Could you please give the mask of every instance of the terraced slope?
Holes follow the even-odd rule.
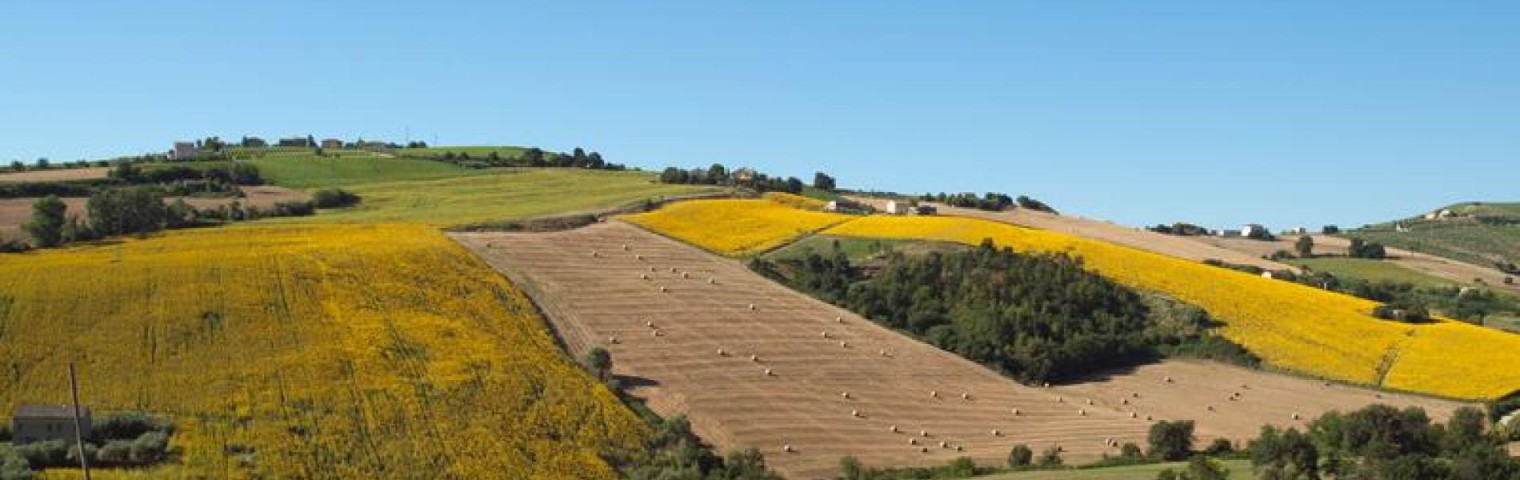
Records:
[[[1242,439],[1257,434],[1261,423],[1291,423],[1294,411],[1308,418],[1330,408],[1352,409],[1376,400],[1375,392],[1347,387],[1322,388],[1319,382],[1214,366],[1166,364],[1101,380],[1102,387],[1075,386],[1046,389],[1023,386],[964,359],[913,340],[757,276],[738,263],[615,220],[572,231],[534,234],[474,233],[453,236],[522,285],[547,314],[573,353],[599,345],[611,350],[616,373],[659,414],[687,413],[700,436],[722,449],[746,445],[761,448],[770,464],[793,479],[832,478],[842,455],[854,455],[871,465],[934,465],[967,454],[980,463],[1002,463],[1013,444],[1063,445],[1068,462],[1085,462],[1118,450],[1104,440],[1142,443],[1151,419],[1198,419],[1200,435]],[[1237,383],[1294,384],[1280,394],[1249,395],[1237,405],[1220,404],[1215,416],[1203,415],[1199,401],[1176,401],[1219,397],[1222,386]],[[1451,408],[1444,402],[1390,397],[1387,402],[1420,403],[1442,415]],[[1142,393],[1125,401],[1114,392]]]

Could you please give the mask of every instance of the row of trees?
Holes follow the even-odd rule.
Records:
[[[1462,407],[1443,425],[1432,421],[1423,409],[1411,407],[1400,410],[1379,403],[1348,413],[1330,412],[1312,421],[1301,431],[1296,428],[1281,429],[1269,425],[1248,445],[1252,464],[1263,479],[1365,478],[1380,479],[1483,479],[1520,479],[1520,461],[1510,457],[1504,450],[1504,439],[1488,427],[1484,412],[1472,407]]]
[[[946,254],[934,253],[914,258],[894,253],[885,269],[872,276],[852,264],[837,244],[829,254],[810,253],[799,259],[770,261],[756,258],[749,264],[755,271],[895,329],[906,331],[939,347],[999,369],[1027,383],[1068,378],[1101,369],[1150,361],[1159,355],[1156,345],[1178,339],[1148,328],[1149,307],[1138,293],[1083,269],[1080,259],[1059,255],[1027,255],[996,248],[988,240],[972,251]]]
[[[577,168],[611,170],[625,170],[626,166],[605,161],[600,153],[594,151],[589,152],[577,146],[571,153],[547,152],[538,148],[530,148],[517,155],[503,155],[497,151],[491,151],[484,155],[472,155],[466,151],[444,151],[443,153],[429,152],[425,154],[403,154],[409,158],[417,158],[447,162],[473,168],[511,167],[568,168]]]
[[[801,194],[808,185],[796,177],[773,177],[748,169],[742,169],[731,171],[721,163],[715,163],[706,168],[695,168],[687,170],[674,167],[669,167],[662,171],[659,178],[661,183],[737,186],[751,189],[760,192],[776,191],[797,194]],[[837,187],[836,179],[823,172],[816,172],[811,187],[825,191],[835,191]]]
[[[1360,238],[1352,237],[1348,249],[1348,256],[1353,258],[1376,259],[1381,259],[1386,258],[1386,250],[1384,246],[1375,242],[1367,242]]]
[[[122,412],[97,418],[90,436],[86,438],[83,447],[84,454],[93,467],[144,467],[163,461],[173,454],[168,442],[175,429],[174,425],[166,419],[139,412]],[[36,477],[35,471],[50,468],[78,467],[80,450],[73,442],[53,440],[17,446],[0,443],[0,480],[28,480]],[[10,433],[0,426],[0,442],[9,441]]]
[[[124,235],[144,235],[166,229],[183,228],[229,222],[245,221],[268,217],[312,215],[319,208],[339,208],[352,205],[360,201],[358,196],[338,188],[316,191],[311,200],[282,202],[268,208],[260,208],[236,202],[212,208],[196,209],[182,199],[166,204],[158,190],[146,186],[99,190],[92,194],[85,205],[89,220],[68,213],[68,205],[56,196],[47,196],[33,203],[32,218],[21,227],[31,240],[28,246],[7,245],[5,251],[23,251],[29,247],[50,248],[74,242]]]
[[[988,192],[979,197],[975,194],[968,192],[948,194],[942,192],[937,194],[924,194],[919,197],[920,201],[936,202],[962,208],[972,208],[991,211],[1002,211],[1015,208],[1019,208],[1050,213],[1059,213],[1054,209],[1041,201],[1025,196],[1012,197],[1004,193],[994,192]]]

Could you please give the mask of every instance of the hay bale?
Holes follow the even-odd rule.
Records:
[[[921,447],[920,450],[921,453],[928,453],[929,451],[927,447]]]
[[[640,279],[643,280],[648,280],[648,278],[649,278],[647,274],[642,274],[641,272],[640,277]]]
[[[842,325],[843,321],[842,316],[836,316],[835,320],[836,322],[837,323],[841,323]]]
[[[760,361],[758,356],[754,354],[753,354],[749,356],[750,360],[751,361],[757,363]]]
[[[608,340],[609,344],[618,344],[619,341],[617,336],[610,336]]]
[[[891,357],[886,349],[882,349],[881,351],[880,349],[880,355],[884,357]]]
[[[658,330],[654,330],[651,332],[653,337],[658,337],[662,336],[662,332]]]
[[[1134,412],[1130,412],[1128,416],[1132,419],[1136,419],[1138,415]]]
[[[723,349],[722,348],[718,348],[716,352],[718,356],[723,357],[723,356],[727,356],[727,352]]]
[[[622,250],[627,251],[631,250],[630,249],[629,245],[625,244],[622,244],[621,246]]]
[[[940,448],[947,448],[947,442],[943,441],[939,441],[938,443]]]
[[[783,451],[786,452],[791,453],[789,452],[794,452],[794,450],[792,446],[788,444],[787,444],[783,446]]]
[[[1093,400],[1089,399],[1086,400],[1086,405],[1090,406],[1094,405],[1094,404]]]
[[[841,392],[841,397],[847,399],[851,398],[849,392],[845,391],[846,392]]]
[[[929,435],[927,431],[926,430],[922,430],[919,432],[919,436],[922,437],[928,437]]]
[[[893,425],[889,427],[889,431],[892,433],[898,433],[899,431],[898,427],[894,425]]]
[[[596,250],[592,250],[591,252],[591,256],[594,258],[599,257],[599,253]]]
[[[716,280],[715,277],[711,277],[708,279],[708,283],[711,284],[716,284]]]
[[[1129,399],[1125,398],[1121,400],[1121,404],[1124,405],[1128,405],[1130,404]]]
[[[963,451],[963,446],[959,445],[956,445],[955,448],[956,451],[959,452]]]
[[[842,348],[849,348],[848,342],[846,341],[840,341],[839,343],[841,347]]]
[[[1086,410],[1084,409],[1079,409],[1079,415],[1082,416],[1086,416],[1087,414]]]
[[[1021,411],[1017,408],[1013,408],[1012,410],[1011,408],[1011,412],[1014,416],[1018,416],[1021,415]]]
[[[768,368],[764,369],[764,374],[767,376],[774,376],[774,373],[772,369]]]
[[[851,412],[851,416],[857,418],[861,417],[860,411],[856,410],[852,410]]]
[[[756,305],[752,303],[750,304],[748,304],[748,310],[752,311],[756,310]]]
[[[1301,420],[1301,416],[1299,413],[1295,412],[1292,415],[1292,420],[1296,421]]]
[[[1152,421],[1153,419],[1153,417],[1151,415],[1147,415],[1145,418],[1146,421]]]
[[[971,395],[967,392],[963,392],[960,396],[963,400],[969,400]]]
[[[931,390],[931,392],[929,392],[929,396],[933,398],[938,398],[938,395],[937,391]]]
[[[668,293],[668,291],[667,287],[663,286],[662,286],[658,288],[661,293]]]
[[[911,445],[916,445],[918,444],[918,440],[916,438],[910,437],[908,443]]]
[[[822,331],[824,332],[820,332],[821,336],[821,337],[826,339],[829,338],[829,333],[826,331]]]
[[[646,327],[651,328],[655,328],[655,323],[651,321],[653,320],[646,320]]]
[[[1206,408],[1208,411],[1213,412],[1215,411],[1215,407],[1212,405],[1207,405]]]
[[[675,267],[670,267],[670,272],[673,273],[677,273],[678,271],[679,270]]]
[[[1057,396],[1056,399],[1057,403],[1064,403],[1064,397],[1062,396]]]
[[[645,260],[644,256],[642,255],[635,255],[635,259],[641,261]]]
[[[1167,383],[1173,383],[1173,378],[1170,376],[1165,376],[1163,380]]]
[[[687,272],[682,272],[682,278],[684,279],[688,279],[690,278],[690,274]]]
[[[1001,436],[1001,432],[997,429],[993,429],[992,431],[991,429],[991,435],[997,437],[997,436]]]

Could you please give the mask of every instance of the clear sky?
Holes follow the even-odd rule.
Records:
[[[819,168],[835,174],[844,186],[905,191],[1002,191],[1033,196],[1066,211],[1132,225],[1188,219],[1215,226],[1253,221],[1275,226],[1359,225],[1461,200],[1520,200],[1520,1],[1273,1],[778,2],[321,2],[136,2],[0,1],[0,160],[72,160],[166,149],[174,139],[304,134],[460,144],[522,144],[560,150],[583,145],[613,160],[647,168],[717,162],[808,178]]]

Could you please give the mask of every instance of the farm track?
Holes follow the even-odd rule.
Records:
[[[1038,450],[1060,444],[1069,463],[1089,462],[1118,449],[1104,445],[1106,439],[1142,444],[1151,419],[1197,419],[1201,442],[1220,435],[1237,440],[1254,436],[1263,423],[1291,424],[1293,412],[1310,419],[1328,409],[1351,409],[1375,402],[1423,405],[1439,419],[1459,403],[1387,394],[1202,362],[1166,362],[1108,376],[1099,381],[1047,389],[1023,386],[981,366],[879,326],[863,318],[785,288],[750,272],[742,265],[616,220],[570,231],[547,233],[460,233],[451,235],[531,294],[576,357],[595,345],[607,347],[628,389],[661,415],[687,414],[699,435],[722,450],[746,445],[760,448],[774,468],[793,479],[833,477],[841,456],[854,455],[869,465],[937,465],[965,455],[982,464],[1002,464],[1011,446],[1022,443]],[[1242,388],[1251,389],[1236,400],[1226,399]]]

